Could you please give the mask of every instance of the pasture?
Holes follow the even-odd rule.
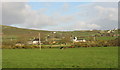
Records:
[[[2,62],[3,68],[117,68],[118,66],[118,47],[90,47],[86,48],[82,47],[83,48],[69,48],[61,50],[62,49],[56,48],[50,48],[46,49],[46,48],[41,50],[37,49],[3,49],[2,54],[3,54],[2,57]]]

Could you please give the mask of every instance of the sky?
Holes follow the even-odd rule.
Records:
[[[5,25],[17,27],[31,29],[41,30],[58,31],[65,31],[82,30],[90,30],[94,29],[103,30],[113,29],[118,27],[118,3],[116,2],[6,2],[2,4],[2,24]]]

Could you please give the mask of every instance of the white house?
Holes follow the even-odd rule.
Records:
[[[74,37],[73,40],[73,42],[86,42],[86,40],[84,39],[79,39],[76,37]]]
[[[113,33],[115,31],[112,30],[110,30],[106,33]]]
[[[35,44],[39,44],[39,39],[36,39],[32,40],[32,43]],[[40,43],[41,43],[41,42],[40,41]]]

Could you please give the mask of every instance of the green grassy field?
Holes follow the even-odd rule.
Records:
[[[92,47],[88,48],[69,48],[62,50],[58,49],[60,48],[43,49],[42,50],[36,49],[3,49],[2,54],[3,52],[3,60],[2,58],[3,62],[3,68],[117,68],[118,66],[118,47]]]
[[[95,39],[100,40],[113,40],[119,37],[116,37],[118,36],[114,37],[98,37]]]

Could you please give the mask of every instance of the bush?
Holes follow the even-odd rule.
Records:
[[[103,47],[101,46],[107,47],[108,46],[107,41],[102,41],[98,40],[96,41],[92,41],[84,42],[80,42],[74,43],[74,46],[79,47]]]

